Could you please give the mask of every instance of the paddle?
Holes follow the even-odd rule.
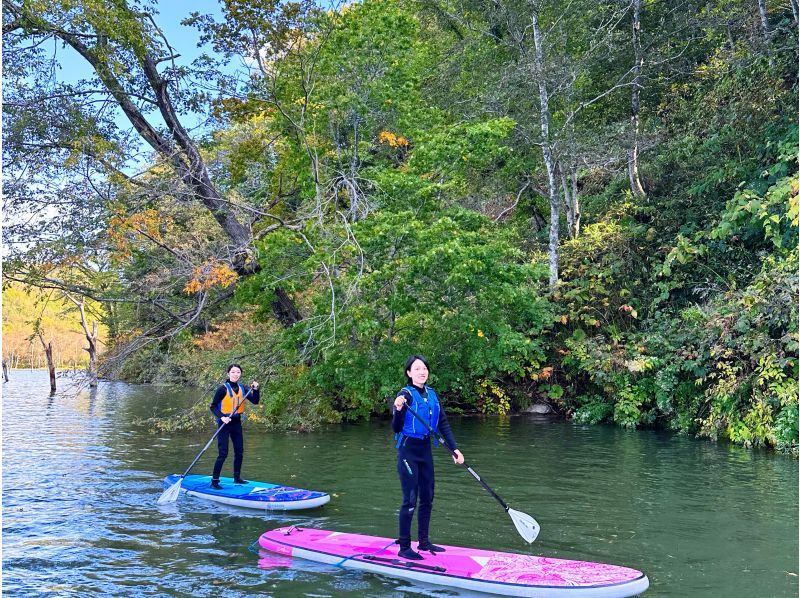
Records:
[[[531,543],[535,540],[538,535],[540,530],[540,526],[530,515],[510,508],[504,500],[465,462],[462,464],[468,471],[500,504],[511,518],[517,530],[526,542]],[[442,436],[436,433],[425,420],[421,418],[417,412],[406,402],[406,405],[409,410],[429,431],[432,435],[436,435],[440,444],[448,448],[453,456],[456,457],[454,450],[449,447]]]
[[[176,501],[179,495],[182,482],[194,466],[216,438],[222,429],[227,423],[222,421],[222,425],[218,427],[216,431],[202,450],[198,454],[190,465],[175,483],[162,493],[156,504],[168,504]],[[253,389],[251,388],[234,407],[231,412],[227,417],[231,417],[244,402],[251,393]]]

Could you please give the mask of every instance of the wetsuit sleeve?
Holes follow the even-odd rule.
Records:
[[[211,404],[210,409],[216,418],[220,418],[228,414],[223,414],[221,411],[221,403],[223,399],[227,393],[227,388],[223,385],[218,388],[215,394]]]
[[[254,389],[247,398],[253,404],[258,404],[260,401],[260,389]],[[250,386],[245,389],[245,393],[251,390]]]
[[[407,410],[405,406],[399,410],[396,410],[394,406],[394,397],[391,401],[390,406],[392,413],[392,430],[396,433],[401,432],[404,426],[405,414]],[[413,399],[407,390],[403,389],[397,393],[396,397],[399,396],[403,396],[407,402],[412,403]]]
[[[440,408],[438,426],[438,431],[443,437],[447,445],[451,451],[455,450],[457,448],[457,444],[453,435],[448,421],[446,417],[444,409],[440,404]]]

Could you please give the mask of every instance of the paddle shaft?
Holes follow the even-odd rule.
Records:
[[[492,495],[508,513],[510,507],[506,503],[466,462],[461,463],[473,477],[477,481],[482,485],[484,489]],[[429,431],[433,435],[437,436],[439,443],[446,447],[454,457],[457,457],[455,451],[449,446],[441,435],[434,431],[428,423],[406,402],[406,407]]]
[[[181,479],[185,478],[201,457],[213,442],[226,424],[226,422],[222,422],[214,434],[202,450],[198,454],[193,461],[181,477]],[[252,392],[252,386],[242,398],[233,408],[230,415],[226,417],[232,417],[234,414]]]

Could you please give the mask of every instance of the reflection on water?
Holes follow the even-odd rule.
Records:
[[[401,500],[388,421],[333,427],[311,434],[265,434],[247,430],[243,477],[331,492],[331,503],[313,511],[265,514],[182,496],[174,505],[156,506],[165,474],[182,473],[214,431],[210,415],[208,429],[197,433],[157,434],[133,422],[156,415],[166,417],[194,401],[208,401],[184,390],[101,382],[99,389],[78,391],[73,387],[50,396],[46,372],[13,371],[3,390],[3,593],[25,595],[357,596],[461,595],[452,591],[412,585],[406,582],[249,550],[263,531],[290,524],[393,537],[396,533],[396,510]],[[778,455],[647,431],[630,432],[614,428],[579,426],[528,416],[504,418],[452,418],[454,432],[468,461],[514,508],[532,514],[543,527],[537,542],[529,547],[494,500],[441,450],[437,454],[437,482],[432,533],[435,542],[627,565],[644,571],[652,581],[648,596],[797,596],[798,476],[796,460]],[[215,454],[212,447],[193,472],[209,474]]]

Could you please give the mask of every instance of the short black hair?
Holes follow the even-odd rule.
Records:
[[[236,363],[233,363],[229,365],[227,369],[227,373],[231,373],[230,372],[233,368],[237,368],[241,370],[239,371],[242,371],[242,369],[240,365]]]
[[[406,378],[407,384],[412,384],[412,380],[407,373],[415,361],[420,360],[430,371],[430,367],[427,360],[421,355],[414,354],[410,356],[407,360],[403,371]]]

